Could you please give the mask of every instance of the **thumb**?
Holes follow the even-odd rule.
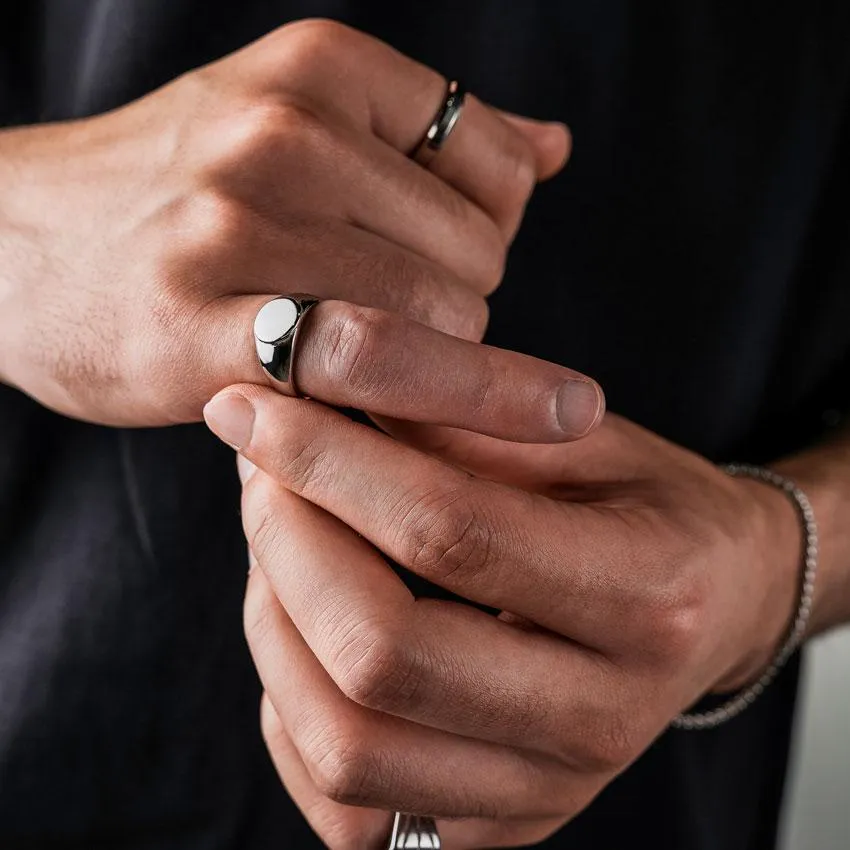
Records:
[[[500,117],[507,123],[523,134],[533,149],[537,165],[538,181],[545,181],[559,173],[568,161],[572,148],[572,136],[568,126],[560,122],[542,121],[499,110]]]

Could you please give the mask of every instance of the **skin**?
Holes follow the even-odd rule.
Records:
[[[461,124],[429,171],[408,159],[445,94],[445,79],[372,38],[333,22],[310,20],[284,27],[233,55],[184,76],[143,99],[108,114],[75,122],[0,132],[0,379],[63,414],[110,425],[151,426],[199,420],[204,403],[218,390],[237,381],[263,381],[249,329],[260,306],[280,291],[299,291],[390,310],[462,338],[480,340],[488,320],[485,298],[500,282],[507,252],[535,183],[561,170],[570,149],[567,128],[507,115],[469,97]]]
[[[735,691],[759,675],[786,635],[797,601],[802,533],[792,502],[771,486],[728,475],[698,456],[610,413],[588,437],[571,444],[552,438],[549,406],[524,399],[505,362],[465,407],[451,363],[429,395],[413,403],[404,388],[421,385],[425,368],[417,361],[337,390],[341,368],[318,356],[321,326],[339,307],[322,304],[301,339],[297,374],[315,400],[285,398],[265,388],[243,385],[224,390],[205,409],[208,425],[240,453],[243,521],[252,559],[245,605],[246,635],[265,690],[260,722],[280,777],[318,834],[332,850],[385,846],[392,809],[437,816],[447,849],[513,847],[538,843],[578,813],[703,693]],[[846,437],[775,465],[807,488],[820,522],[822,563],[811,633],[850,618],[850,440]],[[388,558],[466,599],[503,611],[497,617],[460,603],[414,598],[384,559]],[[318,401],[337,400],[343,391],[348,405],[381,410],[388,435],[351,421]],[[547,379],[551,365],[526,358],[522,381]],[[386,329],[380,346],[393,346]],[[385,323],[377,311],[367,320]]]

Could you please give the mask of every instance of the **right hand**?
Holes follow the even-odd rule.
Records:
[[[458,128],[428,171],[406,157],[426,129],[445,93],[445,79],[372,38],[330,21],[305,21],[286,26],[235,54],[185,76],[129,106],[93,119],[0,133],[0,380],[18,387],[45,405],[71,416],[112,425],[158,425],[199,420],[204,403],[220,389],[236,382],[265,382],[253,348],[252,323],[259,306],[280,292],[303,292],[397,312],[453,335],[479,341],[488,319],[485,298],[501,281],[506,252],[536,182],[559,171],[568,154],[570,136],[562,125],[542,124],[499,112],[470,97]]]

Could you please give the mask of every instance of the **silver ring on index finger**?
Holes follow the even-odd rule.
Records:
[[[296,384],[294,376],[294,362],[299,333],[305,316],[320,300],[312,296],[304,294],[280,295],[269,301],[260,308],[255,319],[253,328],[256,351],[262,366],[275,389],[286,395],[297,397],[303,397]]]

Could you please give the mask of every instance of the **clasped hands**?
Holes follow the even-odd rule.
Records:
[[[117,111],[75,122],[5,131],[0,135],[0,177],[3,183],[0,379],[63,414],[103,424],[139,427],[196,421],[210,395],[230,385],[207,410],[208,423],[258,469],[245,483],[243,517],[254,561],[245,606],[248,639],[265,689],[262,726],[280,776],[320,836],[334,850],[382,844],[392,808],[453,819],[440,825],[446,848],[517,846],[538,842],[579,811],[700,693],[740,685],[762,667],[779,641],[795,604],[797,525],[782,495],[752,481],[730,479],[706,461],[610,414],[599,425],[601,397],[594,385],[564,368],[478,345],[488,318],[485,297],[499,284],[509,247],[537,181],[556,175],[570,153],[566,128],[505,114],[469,97],[458,129],[427,171],[408,159],[445,91],[445,78],[364,34],[328,21],[301,21],[286,27]],[[286,287],[283,280],[326,300],[316,308],[296,365],[300,387],[316,401],[287,399],[255,385],[264,379],[249,330],[259,307]],[[469,605],[412,598],[386,559],[502,614],[496,616]],[[386,433],[353,423],[324,403],[368,410]]]
[[[393,314],[327,300],[311,313],[296,360],[299,385],[312,400],[286,398],[254,384],[229,387],[206,408],[207,423],[240,453],[244,483],[242,513],[252,561],[245,605],[245,631],[265,692],[261,719],[265,738],[281,778],[315,830],[331,848],[381,847],[394,809],[438,816],[446,848],[520,847],[541,841],[581,810],[686,708],[706,692],[735,689],[758,673],[779,644],[794,606],[798,546],[783,495],[755,482],[731,478],[707,461],[611,413],[602,417],[603,399],[595,384],[560,366],[454,338]],[[501,612],[498,616],[467,604],[414,598],[386,559],[462,597]],[[368,410],[385,432],[357,423],[324,403]]]

